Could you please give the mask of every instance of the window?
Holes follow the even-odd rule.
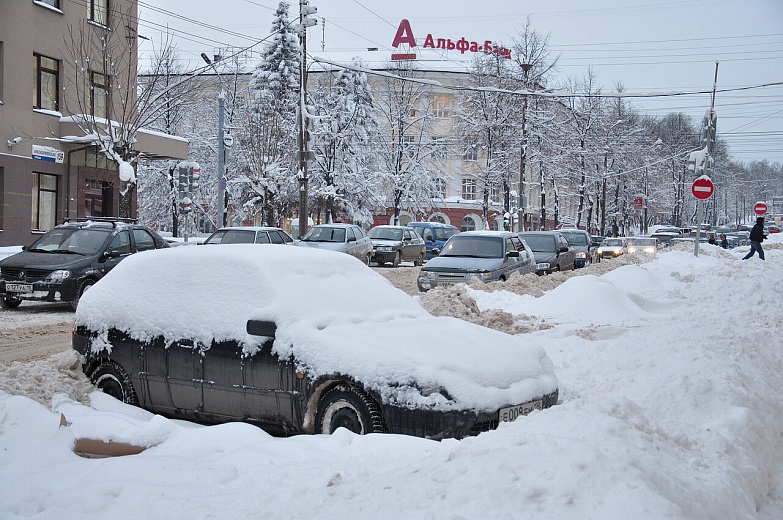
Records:
[[[54,228],[56,219],[57,209],[57,187],[58,181],[57,176],[48,174],[38,173],[33,173],[32,194],[32,210],[31,229],[34,231],[46,231]]]
[[[107,118],[107,110],[109,98],[108,79],[106,75],[95,72],[90,72],[90,114],[96,117]]]
[[[117,252],[115,253],[122,255],[130,254],[131,252],[130,235],[128,231],[121,231],[113,238],[108,250],[111,253]]]
[[[400,145],[404,154],[408,156],[414,156],[413,151],[415,144],[415,136],[403,135],[400,140]]]
[[[435,182],[435,196],[439,198],[446,198],[447,182],[442,178],[438,178]]]
[[[460,231],[464,232],[465,231],[472,231],[476,228],[474,220],[469,216],[467,216],[462,219]]]
[[[464,156],[464,160],[469,161],[477,161],[478,159],[477,145],[469,145],[465,151]]]
[[[433,136],[432,139],[432,158],[440,160],[444,160],[448,157],[447,142],[447,136]]]
[[[89,20],[104,26],[109,26],[109,0],[90,0],[89,4],[90,6]]]
[[[442,95],[434,95],[433,98],[433,115],[438,118],[448,118],[450,113],[449,106],[449,100],[448,96]]]
[[[153,237],[146,230],[142,229],[133,229],[133,235],[136,246],[136,251],[142,251],[155,249],[155,242]]]
[[[466,200],[476,200],[476,180],[469,178],[464,178],[462,181],[462,198]]]
[[[34,96],[33,103],[33,108],[57,111],[59,106],[59,61],[39,54],[34,54],[34,83],[33,92]]]
[[[35,0],[36,2],[48,5],[55,8],[59,9],[60,5],[59,6],[60,2],[59,0]]]

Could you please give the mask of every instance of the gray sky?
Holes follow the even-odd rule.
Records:
[[[727,139],[733,158],[744,161],[766,159],[772,162],[783,162],[783,85],[726,92],[720,91],[783,82],[783,1],[771,0],[592,0],[588,3],[581,0],[449,0],[309,0],[318,10],[319,25],[308,30],[308,51],[358,52],[374,46],[389,59],[392,41],[402,18],[409,20],[416,40],[423,41],[426,36],[483,42],[489,40],[509,46],[528,16],[535,31],[548,36],[552,56],[560,56],[556,81],[582,77],[591,66],[605,92],[621,82],[626,92],[649,93],[712,91],[716,60],[719,64],[716,103],[719,137]],[[246,53],[249,68],[257,61],[258,42],[268,36],[277,0],[139,0],[140,34],[159,43],[162,31],[169,27],[180,55],[194,68],[204,65],[199,54],[226,54],[226,49],[253,48]],[[637,99],[631,101],[645,113],[683,112],[701,119],[710,104],[710,94]],[[298,16],[298,1],[292,0],[290,14]],[[142,45],[143,52],[152,50],[151,40]]]

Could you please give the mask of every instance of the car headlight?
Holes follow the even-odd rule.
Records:
[[[550,263],[537,263],[535,267],[539,270],[549,269],[550,267]]]
[[[51,273],[46,279],[47,282],[61,282],[71,276],[71,272],[67,270],[56,270]]]
[[[437,277],[437,273],[433,271],[429,271],[421,270],[419,274],[420,279],[421,278],[428,279],[433,279]]]
[[[584,252],[579,252],[576,254],[576,258],[583,259],[585,259],[587,256],[588,255]]]
[[[651,247],[647,247],[649,248],[645,248],[644,251],[646,253],[654,253],[656,252],[655,248]]]
[[[492,278],[492,274],[489,272],[471,272],[466,275],[466,279],[474,278],[483,281],[488,280]]]
[[[632,253],[636,251],[636,248],[634,247],[629,247],[628,250],[629,253]]]
[[[440,386],[433,386],[431,387],[426,387],[420,389],[421,394],[425,397],[435,396],[440,395],[444,397],[445,399],[450,400],[452,399],[444,387]]]

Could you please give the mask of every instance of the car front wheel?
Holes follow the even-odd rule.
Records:
[[[381,433],[385,431],[382,414],[378,405],[364,392],[359,388],[345,384],[341,384],[326,392],[322,397],[317,408],[315,424],[315,433],[322,433],[331,434],[338,428],[343,427],[354,433],[362,435],[370,433]]]
[[[22,300],[18,298],[12,297],[4,297],[0,302],[3,307],[9,309],[14,309],[20,306]]]
[[[78,303],[83,295],[88,290],[94,285],[95,281],[90,279],[88,279],[83,281],[79,287],[76,298],[72,302],[71,300],[71,305],[74,311],[77,309]]]
[[[113,397],[123,402],[131,405],[138,406],[138,398],[133,386],[129,375],[117,362],[110,361],[103,363],[97,367],[90,377],[91,381],[96,388]]]
[[[393,268],[397,268],[399,266],[400,262],[400,252],[396,252],[393,260],[392,265]]]

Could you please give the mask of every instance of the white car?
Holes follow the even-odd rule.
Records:
[[[346,253],[359,259],[369,266],[373,253],[373,248],[371,240],[359,226],[351,224],[334,223],[336,224],[323,224],[314,226],[299,240],[294,242],[294,245],[336,251]]]

